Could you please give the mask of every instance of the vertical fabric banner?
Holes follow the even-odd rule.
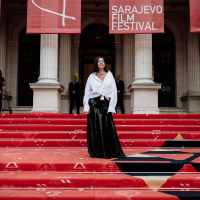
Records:
[[[27,33],[30,34],[80,34],[81,32],[81,0],[28,0],[27,11]]]
[[[137,34],[144,33],[164,33],[164,7],[163,0],[109,0],[109,33],[112,34],[122,34],[139,33]]]
[[[200,10],[199,12],[200,8],[200,0],[190,0],[190,26],[191,32],[200,33]]]

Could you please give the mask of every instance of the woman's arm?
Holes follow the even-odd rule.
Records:
[[[88,103],[91,91],[90,84],[90,75],[87,80],[87,82],[85,88],[85,92],[83,102],[84,108],[83,112],[86,113],[88,113],[90,108],[89,105],[89,103]]]
[[[111,88],[112,92],[110,101],[108,109],[108,114],[109,112],[116,113],[115,106],[116,108],[117,100],[117,92],[116,83],[112,75],[111,78]]]

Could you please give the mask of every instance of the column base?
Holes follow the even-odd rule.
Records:
[[[64,87],[59,83],[29,83],[31,89],[32,87],[33,91],[33,108],[31,112],[34,113],[61,113],[61,93],[64,89]]]
[[[200,111],[200,96],[185,96],[180,98],[182,102],[182,107],[190,113],[195,113],[193,114],[198,113],[199,115]]]
[[[136,114],[159,114],[158,103],[158,90],[161,89],[161,85],[163,84],[158,84],[152,83],[154,84],[141,83],[139,84],[133,83],[128,87],[129,91],[131,94],[131,113]]]
[[[147,108],[141,109],[137,108],[135,109],[131,109],[131,113],[134,114],[159,114],[160,113],[159,109]]]

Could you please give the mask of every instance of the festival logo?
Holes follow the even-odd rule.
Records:
[[[191,32],[198,33],[200,33],[200,11],[199,13],[200,5],[200,1],[198,0],[190,0],[190,22]]]
[[[124,0],[123,1],[119,0],[110,0],[109,3],[109,14],[110,18],[109,27],[109,31],[111,34],[140,33],[164,33],[164,11],[163,0]]]
[[[48,33],[57,34],[61,33],[80,34],[81,30],[81,0],[30,0],[28,1],[27,22],[27,33],[36,33],[41,34]]]

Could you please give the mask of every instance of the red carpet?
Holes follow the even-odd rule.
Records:
[[[90,158],[87,151],[86,130],[86,115],[35,114],[0,114],[0,121],[0,200],[8,199],[15,200],[78,199],[82,199],[87,200],[91,199],[100,200],[112,199],[145,200],[183,200],[187,199],[194,200],[200,199],[200,115],[113,115],[120,141],[127,158],[111,160]]]

